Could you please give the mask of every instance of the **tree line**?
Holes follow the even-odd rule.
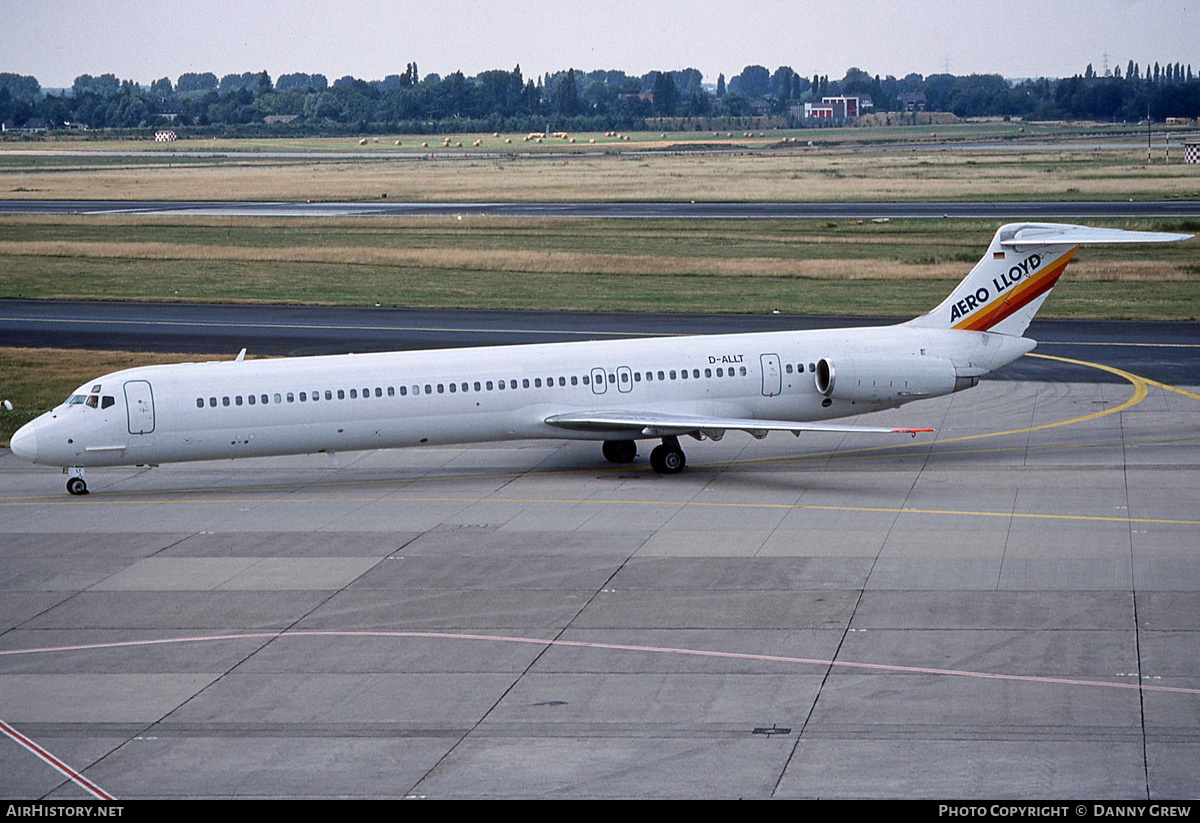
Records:
[[[802,75],[787,67],[748,66],[727,80],[722,73],[711,88],[695,68],[636,76],[615,70],[586,72],[570,69],[530,78],[519,69],[486,71],[469,78],[461,72],[420,76],[415,62],[407,64],[403,73],[369,81],[347,75],[331,82],[322,74],[292,73],[272,79],[266,71],[237,74],[185,73],[173,82],[165,76],[146,86],[111,74],[77,76],[70,91],[44,92],[35,77],[0,72],[0,122],[17,129],[31,122],[53,128],[126,129],[184,127],[199,133],[221,131],[248,133],[264,129],[267,116],[290,121],[279,127],[298,133],[442,133],[467,131],[602,130],[641,130],[650,118],[677,118],[708,127],[715,119],[772,116],[789,125],[803,125],[794,114],[802,104],[837,95],[869,95],[875,112],[903,111],[902,93],[923,95],[923,108],[967,117],[1004,116],[1035,120],[1060,119],[1140,120],[1149,112],[1152,118],[1200,116],[1200,83],[1188,63],[1140,64],[1130,60],[1126,67],[1099,77],[1090,65],[1074,78],[1009,81],[997,74],[879,76],[851,67],[841,79]]]

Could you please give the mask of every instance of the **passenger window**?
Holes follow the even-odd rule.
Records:
[[[406,386],[400,386],[399,390],[400,396],[407,396],[408,392],[408,390]]]
[[[723,368],[719,367],[716,370],[716,376],[719,378],[724,376]]]
[[[296,402],[294,396],[292,392],[288,392],[286,395],[287,402],[290,403]]]
[[[261,402],[263,405],[267,405],[269,401],[269,399],[268,395],[264,394],[262,395],[261,396]]]
[[[677,375],[676,376],[676,371],[672,370],[669,372],[669,376],[671,380],[675,380]]]
[[[461,391],[465,393],[469,391],[469,384],[465,382],[461,384]]]
[[[633,376],[634,380],[634,382],[641,382],[642,377],[640,372],[635,372]]]
[[[517,389],[518,387],[517,380],[511,378],[510,383],[510,388],[513,389]]]
[[[589,385],[589,376],[585,374],[582,378],[583,385]]]
[[[527,389],[530,387],[530,383],[529,379],[525,378],[526,379],[522,379],[522,387]]]
[[[793,369],[792,364],[789,363],[785,365],[785,371],[788,375],[793,373]]]
[[[302,402],[307,402],[307,393],[305,392],[300,392],[299,395],[299,401]]]
[[[395,395],[395,391],[394,387],[390,386],[387,389],[387,393],[389,397],[394,397]]]
[[[280,393],[274,393],[273,398],[273,402],[277,404],[282,403],[282,397]]]
[[[810,362],[808,367],[810,372],[814,372],[816,371],[815,367],[815,363]]]
[[[256,404],[256,396],[251,394],[247,396],[248,404],[252,406]]]
[[[353,389],[349,390],[349,397],[352,399],[357,399],[358,395],[357,393],[357,389]]]
[[[327,400],[331,400],[332,398],[332,391],[330,390],[325,390],[324,394],[324,398]]]
[[[542,387],[542,382],[541,378],[535,378],[535,379],[534,383],[535,387],[540,388]]]
[[[475,381],[477,382],[474,382],[474,391],[479,393],[482,389],[481,384],[479,381]]]
[[[578,385],[578,377],[573,375],[570,379],[572,387],[573,386]]]
[[[620,382],[624,384],[629,382],[629,374],[626,372],[622,372],[620,375]]]
[[[203,398],[197,398],[196,403],[198,408],[203,408],[204,406],[204,402]]]
[[[383,396],[382,390],[380,387],[376,387],[374,391],[375,391],[375,397],[379,398]]]
[[[486,381],[486,389],[487,391],[491,391],[495,388],[494,387],[493,381],[489,380],[490,381]]]
[[[665,377],[664,372],[660,370],[660,371],[657,372],[657,378],[660,382],[664,381]],[[672,373],[672,378],[673,380],[674,376]]]
[[[235,406],[243,406],[243,397],[239,395],[234,398]]]
[[[500,380],[499,382],[498,380],[498,388],[499,390],[503,390],[506,388],[506,384],[504,380]]]
[[[652,371],[647,371],[645,374],[645,378],[647,382],[653,382],[654,376]]]
[[[709,367],[704,370],[704,374],[705,378],[711,378],[712,376],[712,371]]]
[[[209,400],[209,406],[212,407],[216,407],[217,403],[217,401],[215,397],[210,397]]]
[[[746,376],[747,372],[747,370],[745,366],[741,366],[743,367],[740,367],[740,373],[742,376]]]
[[[223,396],[222,399],[222,405],[226,407],[230,406],[230,398],[227,396]]]
[[[451,393],[456,393],[457,391],[457,385],[453,383],[449,384],[449,389]],[[440,391],[440,387],[439,385],[439,389]]]
[[[437,390],[439,394],[443,394],[445,392],[445,388],[444,384],[437,384]]]
[[[432,392],[432,388],[431,384],[425,384],[424,389],[425,394],[431,394]]]

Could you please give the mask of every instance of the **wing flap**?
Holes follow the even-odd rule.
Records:
[[[674,414],[634,411],[592,411],[553,415],[545,419],[546,424],[567,430],[588,432],[621,434],[633,437],[660,437],[699,434],[718,441],[726,430],[746,431],[760,440],[770,431],[788,431],[798,436],[802,432],[869,433],[885,434],[931,432],[932,428],[912,428],[878,427],[838,423],[812,422]]]

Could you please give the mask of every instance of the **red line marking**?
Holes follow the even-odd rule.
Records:
[[[1046,676],[1011,674],[888,664],[879,664],[733,652],[523,637],[515,636],[413,631],[364,631],[302,631],[246,633],[115,642],[25,649],[0,650],[0,656],[119,648],[143,646],[245,639],[273,639],[339,637],[417,638],[501,642],[670,654],[788,663],[828,667],[838,667],[878,671],[949,676],[1061,685],[1086,686],[1200,695],[1200,688],[1193,688],[1131,683]]]
[[[115,800],[116,798],[72,768],[40,745],[20,732],[4,721],[0,719],[0,731],[83,789],[94,797],[101,800]]]

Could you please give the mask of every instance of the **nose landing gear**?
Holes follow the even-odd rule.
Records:
[[[71,495],[76,496],[88,494],[87,484],[84,479],[82,467],[71,467],[65,471],[69,476],[66,485],[67,492]]]

